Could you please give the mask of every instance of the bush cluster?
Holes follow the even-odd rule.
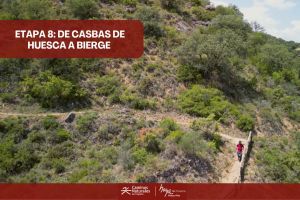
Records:
[[[181,109],[186,113],[200,117],[207,117],[212,114],[214,114],[214,119],[218,120],[224,117],[227,117],[234,114],[234,105],[229,102],[225,98],[222,94],[222,92],[216,89],[212,88],[206,88],[195,84],[192,88],[187,90],[180,94],[178,98],[178,104]]]
[[[48,108],[56,108],[61,106],[65,106],[69,104],[84,100],[87,96],[86,92],[82,89],[72,83],[72,82],[64,80],[54,75],[49,72],[43,72],[38,77],[30,78],[26,78],[21,84],[22,89],[23,87],[24,94],[27,98],[31,97],[37,100],[43,107]]]
[[[300,180],[298,175],[300,171],[299,141],[299,132],[292,133],[293,141],[286,137],[280,137],[276,136],[265,138],[257,138],[254,143],[254,147],[256,150],[255,154],[255,158],[259,168],[259,172],[264,182],[290,183],[299,183]]]

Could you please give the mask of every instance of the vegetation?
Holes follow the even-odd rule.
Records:
[[[281,137],[275,136],[269,139],[265,138],[258,138],[255,142],[255,147],[257,147],[257,151],[255,154],[255,158],[258,164],[260,176],[264,182],[269,182],[292,183],[298,183],[299,181],[300,160],[299,151],[299,131],[292,134],[293,139],[285,137]]]
[[[254,129],[254,125],[255,123],[252,117],[247,115],[243,115],[241,116],[240,116],[237,122],[237,124],[238,128],[239,128],[244,131],[250,131]]]
[[[187,90],[180,95],[178,100],[178,104],[183,111],[189,114],[201,117],[207,117],[213,113],[215,119],[218,120],[222,118],[230,116],[235,114],[236,108],[230,102],[226,100],[221,91],[213,88],[207,88],[196,85],[191,88],[192,89]]]
[[[64,106],[69,103],[78,101],[83,100],[86,96],[85,91],[79,88],[71,82],[64,80],[54,75],[47,71],[43,73],[38,77],[34,78],[26,78],[21,84],[24,94],[27,98],[31,98],[35,99],[40,102],[43,107],[48,108],[53,108],[61,106]]]
[[[227,131],[245,135],[251,130],[260,131],[261,136],[256,139],[253,146],[255,163],[258,167],[256,181],[298,183],[299,179],[299,133],[295,133],[300,122],[300,72],[299,43],[285,41],[267,34],[258,23],[249,24],[236,6],[223,6],[211,7],[209,0],[67,0],[63,1],[49,0],[24,0],[8,1],[0,1],[0,19],[6,20],[27,19],[37,20],[82,19],[140,19],[144,25],[145,39],[144,56],[138,59],[0,59],[0,105],[2,112],[30,112],[34,114],[25,118],[12,118],[1,113],[0,128],[0,182],[123,182],[133,181],[152,182],[175,182],[187,176],[185,182],[195,182],[212,181],[209,177],[220,177],[218,173],[211,166],[218,165],[219,152],[228,153],[224,148],[231,149],[222,140],[219,133]],[[53,117],[50,112],[67,112],[71,110],[79,111],[72,123],[65,122],[61,116]],[[179,115],[185,127],[180,126],[173,115]],[[147,120],[148,115],[153,115],[153,119]],[[37,116],[33,113],[47,113]],[[169,174],[167,179],[163,174]],[[180,163],[180,167],[173,164]]]
[[[145,35],[149,37],[153,37],[157,39],[161,37],[165,34],[161,24],[159,22],[162,20],[161,17],[159,10],[157,10],[147,6],[144,6],[137,10],[136,15],[135,13],[135,18],[140,20],[143,22],[144,26],[144,31]]]
[[[65,3],[71,15],[76,18],[81,19],[86,19],[95,18],[99,17],[99,8],[96,0],[66,0],[66,2]]]

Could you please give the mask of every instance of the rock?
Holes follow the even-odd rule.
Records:
[[[76,116],[74,112],[73,114],[72,112],[68,114],[64,121],[67,123],[72,123],[74,120]]]
[[[206,26],[212,25],[211,24],[211,22],[206,22],[202,21],[201,24],[201,25]]]
[[[184,32],[190,31],[192,28],[189,24],[184,21],[178,21],[176,25],[177,30]]]
[[[129,13],[134,13],[136,10],[136,8],[134,7],[126,7],[126,11]]]
[[[215,10],[215,6],[213,5],[206,5],[205,8],[206,10],[210,10],[211,11]]]

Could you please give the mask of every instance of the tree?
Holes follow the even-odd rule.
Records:
[[[233,6],[231,5],[227,7],[220,5],[216,7],[216,13],[220,15],[230,15],[243,16],[243,15],[236,6]]]
[[[282,70],[284,68],[288,68],[292,66],[292,62],[294,58],[294,56],[284,45],[278,44],[272,44],[268,43],[263,46],[262,47],[257,55],[258,63],[263,71],[268,73],[271,74],[274,72]]]
[[[214,34],[203,34],[199,29],[180,47],[178,52],[180,63],[186,66],[198,68],[203,75],[203,78],[207,78],[209,79],[214,72],[228,71],[228,67],[230,66],[230,58],[234,56],[246,56],[246,49],[245,44],[241,37],[230,30],[218,31]]]
[[[264,27],[259,24],[259,23],[255,21],[251,23],[252,28],[254,32],[265,32],[265,31]]]
[[[267,35],[265,33],[259,32],[254,32],[250,34],[249,33],[248,42],[248,50],[249,54],[254,55],[256,55],[259,51],[262,45],[264,45],[267,41]]]
[[[237,34],[241,36],[245,39],[247,38],[249,32],[250,33],[252,30],[250,24],[244,21],[242,16],[236,15],[226,15],[224,16],[220,15],[213,19],[210,29],[215,30],[229,29],[233,31]]]

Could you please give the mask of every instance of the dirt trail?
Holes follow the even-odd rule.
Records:
[[[219,133],[222,138],[226,140],[230,143],[232,149],[234,150],[231,156],[230,156],[232,161],[233,161],[229,167],[230,168],[226,170],[222,173],[222,177],[220,181],[222,183],[238,183],[239,180],[241,163],[238,161],[237,156],[235,151],[236,143],[237,145],[240,140],[245,145],[245,149],[249,147],[246,146],[247,141],[246,139],[235,137],[227,134],[221,133]],[[184,127],[189,127],[190,125],[196,118],[191,117],[186,115],[179,114],[171,112],[172,113],[157,113],[153,114],[147,113],[142,113],[142,112],[137,114],[138,117],[144,117],[145,120],[150,120],[157,121],[162,120],[162,119],[167,117],[171,118],[176,121],[176,123]]]
[[[150,111],[140,111],[129,109],[125,109],[126,112],[130,112],[134,118],[138,119],[142,119],[154,121],[159,121],[165,118],[172,118],[178,124],[184,128],[188,128],[191,124],[197,118],[187,115],[181,114],[174,112],[159,113]],[[223,175],[222,173],[221,183],[237,183],[240,173],[240,163],[237,158],[235,151],[232,152],[231,158],[232,162],[228,169],[224,170]],[[49,115],[54,116],[61,118],[65,117],[70,113],[60,113],[56,112],[50,113],[52,112],[46,113],[35,113],[37,114],[31,113],[8,113],[0,112],[0,118],[3,118],[13,116],[36,117],[44,117]],[[246,139],[235,137],[224,133],[220,133],[220,136],[231,144],[233,151],[235,150],[235,146],[240,140],[246,145]],[[110,109],[95,109],[83,111],[75,112],[77,111],[71,112],[78,115],[90,112],[98,112],[102,114],[106,112],[111,112],[109,113],[115,112],[119,113],[122,112],[122,108],[117,107]]]
[[[24,113],[6,112],[0,112],[0,120],[1,118],[14,117],[42,117],[51,116],[63,118],[67,116],[70,112],[54,112],[36,113]],[[84,114],[89,112],[93,112],[93,110],[89,110],[85,111],[72,111],[72,113],[79,114]]]
[[[240,172],[241,162],[238,161],[237,156],[235,151],[232,152],[231,158],[233,161],[228,170],[224,171],[223,174],[221,181],[221,183],[238,183],[239,181]],[[235,146],[240,140],[245,145],[245,149],[247,148],[246,146],[247,142],[245,139],[237,138],[232,137],[224,134],[221,134],[222,137],[227,139],[231,142],[233,150],[234,148],[235,150]]]

